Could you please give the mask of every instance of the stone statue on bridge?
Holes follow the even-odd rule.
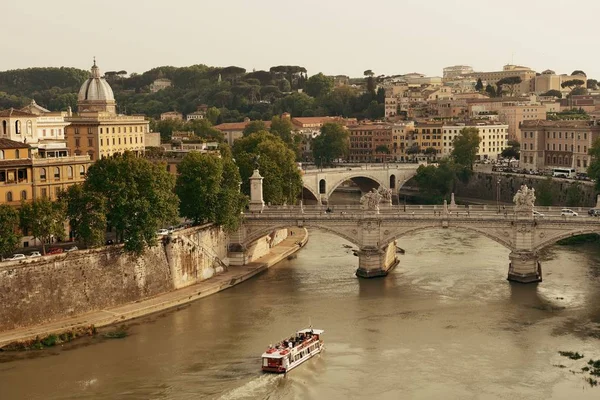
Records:
[[[522,185],[518,192],[514,195],[513,200],[515,204],[515,211],[529,211],[533,210],[536,197],[535,196],[535,188],[528,188],[526,185]]]
[[[374,189],[372,191],[367,193],[361,197],[360,202],[362,210],[375,211],[379,211],[379,204],[383,197],[381,193],[378,190]]]
[[[378,187],[377,191],[381,196],[381,201],[388,203],[391,205],[392,203],[392,191],[391,189],[387,189],[381,186]]]

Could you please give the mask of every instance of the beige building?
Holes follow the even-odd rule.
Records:
[[[535,170],[548,170],[554,168],[574,168],[578,172],[586,172],[592,157],[587,153],[594,141],[600,137],[600,128],[595,121],[571,120],[551,121],[537,120],[535,121],[524,121],[521,126],[523,137],[520,152],[520,163],[523,168]]]
[[[454,66],[447,67],[443,69],[443,78],[444,82],[458,78],[459,78],[463,75],[468,75],[474,72],[472,66],[458,65]]]
[[[453,149],[453,141],[460,133],[464,128],[473,128],[477,129],[481,140],[477,154],[477,158],[481,160],[489,159],[494,161],[508,145],[508,125],[491,122],[471,121],[473,122],[446,124],[443,127],[442,157],[446,157],[450,155]]]
[[[584,82],[583,87],[586,87],[587,79],[586,75],[566,75],[568,74],[557,75],[554,71],[550,70],[546,70],[539,75],[535,77],[535,92],[539,94],[545,93],[550,90],[557,90],[562,92],[566,94],[570,92],[571,89],[567,88],[562,88],[562,84],[570,80],[580,80]]]
[[[546,116],[547,106],[540,104],[526,104],[515,102],[507,102],[502,104],[502,106],[498,111],[499,120],[509,126],[509,140],[515,140],[521,142],[522,133],[521,133],[520,124],[525,121],[532,120],[545,120]]]
[[[172,86],[172,84],[171,80],[164,78],[157,78],[150,86],[150,90],[153,94],[161,90],[168,88]]]
[[[411,159],[411,155],[407,154],[406,150],[410,148],[413,142],[413,136],[415,128],[415,124],[414,121],[395,123],[392,126],[392,134],[391,155],[394,161],[407,161]]]
[[[149,122],[142,116],[133,116],[119,115],[115,113],[116,105],[112,90],[104,78],[100,76],[100,72],[94,61],[89,79],[83,84],[78,96],[78,114],[67,116],[66,121],[71,124],[66,127],[65,135],[70,153],[74,155],[89,155],[92,161],[115,154],[121,154],[127,151],[140,155],[144,152],[144,142],[145,134],[149,132]]]
[[[0,204],[7,204],[12,206],[16,206],[20,205],[21,201],[27,201],[33,198],[32,189],[33,178],[32,171],[31,150],[30,146],[20,141],[16,141],[4,138],[0,138]]]
[[[179,112],[175,111],[171,111],[163,113],[160,116],[160,120],[183,120],[183,114]]]
[[[527,67],[508,64],[504,66],[502,71],[484,72],[474,72],[469,75],[476,79],[480,79],[484,82],[494,85],[501,79],[512,77],[520,77],[522,81],[521,84],[515,86],[515,95],[519,95],[534,92],[535,90],[535,84],[536,72]]]

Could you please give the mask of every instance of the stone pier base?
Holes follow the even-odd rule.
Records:
[[[396,255],[396,242],[391,242],[383,251],[382,249],[366,247],[361,249],[358,253],[359,257],[359,267],[356,272],[356,275],[361,278],[366,278],[385,277],[392,269],[398,265],[399,261]]]
[[[522,283],[533,283],[542,281],[542,273],[541,264],[536,253],[525,251],[521,251],[517,252],[511,252],[509,256],[510,260],[508,276],[507,280]]]

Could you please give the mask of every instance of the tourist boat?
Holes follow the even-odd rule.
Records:
[[[262,370],[266,372],[285,373],[291,370],[319,353],[323,350],[324,344],[321,335],[325,332],[323,330],[308,328],[299,331],[289,339],[284,340],[274,346],[269,346],[268,350],[262,354]]]

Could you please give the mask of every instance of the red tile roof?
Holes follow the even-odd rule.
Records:
[[[214,126],[214,128],[223,131],[243,131],[249,123],[254,121],[243,121],[245,122],[225,123],[224,123]],[[261,121],[265,124],[266,128],[270,128],[271,124],[271,121]]]
[[[30,148],[30,145],[21,142],[10,140],[11,139],[0,138],[0,149],[15,149]]]

